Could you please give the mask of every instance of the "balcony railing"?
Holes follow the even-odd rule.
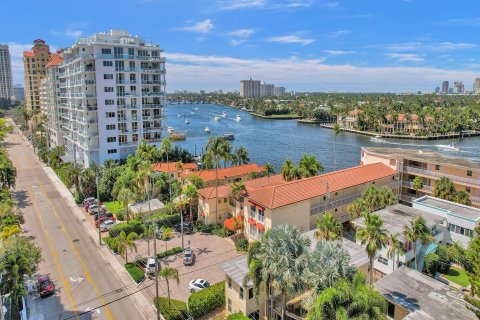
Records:
[[[116,82],[118,84],[136,84],[138,83],[137,80],[123,80],[117,79]]]
[[[480,186],[480,180],[471,179],[443,173],[427,170],[421,168],[410,166],[404,166],[403,168],[405,172],[413,174],[423,175],[424,176],[437,178],[446,177],[450,178],[453,181],[463,184],[471,185],[476,186]]]
[[[121,67],[117,67],[115,68],[117,72],[137,72],[140,70],[137,68]]]
[[[158,96],[162,96],[163,94],[163,92],[142,92],[142,96],[145,97],[149,97],[153,96],[157,97]]]
[[[124,105],[118,105],[118,108],[121,109],[136,109],[140,107],[136,105],[126,104]]]
[[[421,191],[432,193],[433,192],[433,188],[431,186],[427,185],[423,185],[421,190],[420,188],[420,192]],[[410,181],[403,181],[402,184],[405,188],[406,187],[413,189],[413,183]]]

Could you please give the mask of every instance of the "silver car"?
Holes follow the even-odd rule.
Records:
[[[194,258],[194,254],[190,247],[186,248],[185,247],[183,254],[183,261],[184,265],[189,265],[193,264]]]

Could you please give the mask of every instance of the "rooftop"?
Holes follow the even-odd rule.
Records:
[[[260,189],[249,192],[249,200],[262,206],[273,209],[324,195],[328,192],[332,192],[364,184],[382,178],[395,175],[395,171],[382,163],[372,163],[374,164],[363,165],[303,179],[291,181],[286,183],[275,186]]]
[[[441,320],[464,319],[476,319],[475,315],[467,309],[464,302],[462,293],[439,281],[412,269],[402,266],[375,283],[376,289],[385,296],[386,299],[406,309],[411,312],[403,319],[414,320]]]
[[[253,172],[260,173],[264,171],[264,166],[260,166],[256,164],[247,164],[245,165],[235,166],[224,168],[220,168],[217,170],[213,169],[209,170],[200,170],[192,173],[202,178],[206,182],[212,181],[216,180],[217,174],[219,179],[224,179],[233,178],[249,174]],[[180,176],[183,178],[187,177],[190,173],[186,172],[182,172]]]
[[[52,54],[50,58],[51,58],[49,62],[47,63],[46,68],[47,68],[51,67],[56,66],[63,62],[64,59],[63,58],[61,55],[62,54],[55,53],[53,54]]]
[[[426,206],[432,208],[438,209],[445,212],[449,215],[460,217],[467,220],[476,221],[480,221],[480,209],[478,209],[464,205],[459,204],[445,200],[432,197],[428,196],[425,196],[418,199],[414,200],[414,205],[419,206]]]
[[[174,172],[178,172],[177,165],[178,167],[179,162],[164,162],[160,163],[156,163],[152,164],[152,170],[158,172],[170,172],[168,173]],[[182,169],[185,170],[196,170],[198,167],[196,163],[181,163]]]
[[[379,214],[381,218],[384,222],[384,226],[391,234],[398,233],[403,234],[404,226],[409,225],[410,221],[418,216],[422,216],[425,220],[428,227],[431,227],[445,220],[445,218],[439,216],[419,209],[410,207],[405,205],[397,204],[377,211],[375,213]],[[364,221],[364,217],[359,217],[351,222],[357,226],[365,227]]]
[[[480,170],[480,162],[477,162],[463,158],[453,157],[448,157],[440,153],[429,150],[407,149],[397,148],[375,147],[364,147],[363,150],[368,153],[372,153],[388,157],[389,158],[397,158],[401,157],[413,160],[435,164],[441,164],[464,168],[467,170]]]
[[[156,212],[163,209],[164,205],[160,200],[156,199],[152,199],[148,201],[147,200],[138,202],[129,206],[130,210],[135,213],[140,213],[138,212],[147,213]]]
[[[247,257],[244,255],[228,261],[220,265],[220,268],[234,281],[238,284],[242,285],[244,277],[249,273],[249,267],[247,261]],[[253,286],[253,281],[249,280],[246,286]]]

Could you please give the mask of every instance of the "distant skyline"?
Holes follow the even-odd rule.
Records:
[[[167,59],[167,91],[172,92],[179,89],[212,91],[218,89],[229,91],[239,90],[239,81],[250,77],[286,87],[290,90],[303,91],[392,92],[434,91],[444,81],[463,81],[466,90],[472,90],[473,80],[480,77],[480,45],[478,38],[480,27],[480,14],[473,9],[479,7],[476,0],[461,1],[379,0],[320,1],[316,0],[124,0],[81,1],[75,6],[59,0],[2,0],[0,4],[0,11],[9,13],[2,16],[3,31],[0,35],[0,43],[10,45],[14,83],[24,83],[22,52],[31,48],[34,39],[45,39],[53,51],[59,48],[71,46],[75,39],[111,29],[127,30],[161,46]]]

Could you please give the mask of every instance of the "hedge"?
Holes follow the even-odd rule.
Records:
[[[137,233],[139,235],[143,233],[144,231],[144,227],[141,221],[135,220],[130,220],[127,222],[122,223],[112,226],[109,230],[109,236],[114,238],[118,236],[123,230],[127,235],[133,232]]]
[[[197,292],[191,294],[188,299],[188,309],[191,316],[195,318],[203,316],[225,304],[225,281],[223,281]]]
[[[151,220],[162,219],[156,223],[159,225],[157,226],[162,227],[171,227],[176,224],[180,223],[181,220],[180,215],[176,214],[171,215],[163,213],[158,213],[160,214],[155,214],[148,218]]]
[[[112,250],[116,255],[118,253],[117,242],[117,238],[108,237],[106,237],[102,239],[111,251]]]
[[[249,247],[249,243],[247,239],[242,235],[241,237],[238,237],[234,239],[235,247],[237,251],[242,252],[247,252]]]
[[[442,245],[438,247],[437,254],[439,258],[438,263],[438,272],[445,274],[448,274],[449,271],[451,266],[451,261],[448,256],[448,249],[446,246]]]
[[[243,315],[243,313],[239,312],[238,313],[230,314],[227,318],[226,320],[249,320],[251,319]]]
[[[439,257],[437,254],[433,253],[429,253],[425,256],[424,269],[424,273],[430,276],[431,277],[435,277],[437,270],[438,265]]]
[[[184,250],[180,247],[175,247],[168,250],[157,254],[158,259],[159,259],[176,254],[183,251]]]
[[[127,271],[136,283],[142,282],[141,281],[145,278],[144,271],[140,268],[134,263],[128,263],[123,266],[125,267]]]
[[[154,303],[156,308],[159,309],[161,314],[165,320],[182,320],[188,318],[186,317],[187,307],[185,302],[177,300],[170,299],[171,307],[169,307],[169,302],[168,298],[164,297],[159,297],[158,299],[154,297]]]

